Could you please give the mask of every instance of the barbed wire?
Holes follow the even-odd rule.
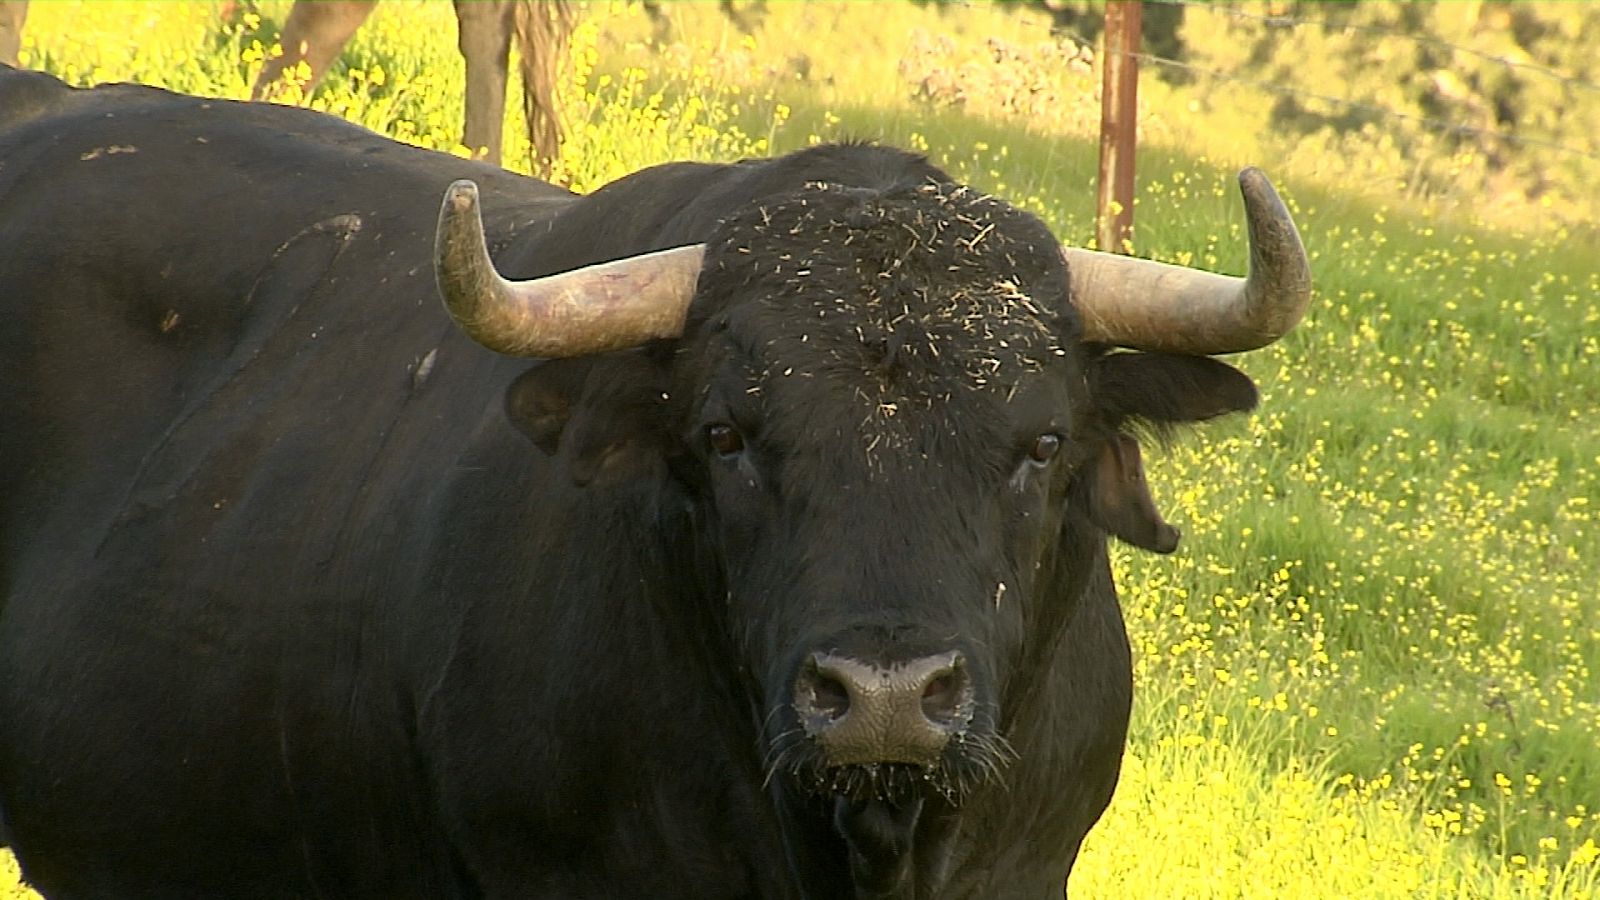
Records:
[[[1218,81],[1249,85],[1278,95],[1310,99],[1383,118],[1409,121],[1434,131],[1460,136],[1467,135],[1495,140],[1518,146],[1538,146],[1571,156],[1600,161],[1600,153],[1570,146],[1551,140],[1527,136],[1441,119],[1401,112],[1373,103],[1326,95],[1287,86],[1281,83],[1242,76],[1145,52],[1132,53],[1102,46],[1101,51],[1130,57],[1140,62],[1184,71]],[[1088,38],[1075,30],[1058,28],[1058,32],[1066,35],[1084,46],[1094,47],[1103,43]],[[1186,4],[1191,0],[1148,0],[1161,3]]]
[[[1161,5],[1200,9],[1210,13],[1263,22],[1270,27],[1294,27],[1315,26],[1330,30],[1339,30],[1403,38],[1418,44],[1443,49],[1476,57],[1510,68],[1522,69],[1583,89],[1600,93],[1600,84],[1535,63],[1519,60],[1446,41],[1432,36],[1378,26],[1335,22],[1327,18],[1317,19],[1303,18],[1282,14],[1261,14],[1248,12],[1228,5],[1197,0],[1145,0],[1153,5]]]
[[[1451,134],[1490,138],[1512,144],[1539,146],[1566,154],[1600,161],[1600,153],[1568,146],[1554,141],[1439,119],[1400,112],[1376,104],[1325,95],[1286,86],[1279,83],[1244,77],[1143,52],[1128,54],[1114,48],[1111,52],[1129,56],[1140,61],[1183,70],[1218,80],[1246,84],[1283,96],[1303,97],[1382,117],[1410,121],[1431,129]]]

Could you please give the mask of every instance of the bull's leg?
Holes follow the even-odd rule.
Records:
[[[652,40],[655,44],[662,45],[670,41],[672,30],[671,20],[658,0],[643,0],[641,6],[652,24]]]
[[[458,22],[458,46],[466,65],[465,121],[463,143],[478,157],[498,166],[502,153],[502,137],[510,41],[514,26],[514,8],[511,2],[483,2],[479,0],[454,0]]]
[[[285,86],[283,74],[303,61],[310,67],[311,76],[304,88],[305,95],[309,96],[343,48],[376,6],[378,0],[328,0],[324,2],[296,1],[292,7],[280,37],[284,55],[265,62],[252,90],[252,100],[273,99],[280,96]]]
[[[738,8],[732,0],[720,0],[719,6],[725,18],[731,23],[742,33],[747,35],[753,34],[761,18],[765,16],[765,0],[758,0],[751,4],[749,12],[745,12]]]
[[[16,67],[19,63],[18,55],[20,47],[22,31],[27,11],[27,0],[0,0],[0,63]]]

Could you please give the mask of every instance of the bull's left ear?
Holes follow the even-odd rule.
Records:
[[[1090,517],[1101,529],[1137,547],[1166,554],[1177,548],[1180,532],[1162,519],[1151,496],[1138,442],[1124,431],[1124,423],[1132,421],[1152,426],[1158,432],[1174,425],[1205,420],[1231,412],[1250,410],[1256,405],[1258,394],[1252,380],[1234,368],[1213,358],[1142,352],[1108,354],[1092,361],[1089,372],[1090,391],[1097,416],[1109,435],[1090,464],[1088,483]]]
[[[1090,518],[1098,527],[1132,545],[1160,553],[1171,553],[1178,545],[1180,532],[1162,519],[1150,494],[1137,441],[1128,435],[1116,433],[1105,442],[1093,463],[1089,486]]]
[[[1112,353],[1092,361],[1090,368],[1090,388],[1095,408],[1114,430],[1131,418],[1157,427],[1205,420],[1229,413],[1253,409],[1258,401],[1257,389],[1249,377],[1231,366],[1212,358],[1153,352]]]

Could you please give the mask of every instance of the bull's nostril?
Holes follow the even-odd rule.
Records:
[[[839,671],[825,655],[817,654],[805,662],[797,679],[794,691],[795,708],[811,732],[831,728],[848,714],[853,703],[847,673]]]
[[[810,680],[810,705],[813,712],[835,722],[848,712],[850,705],[850,696],[846,687],[836,679],[820,672],[813,674]]]
[[[921,707],[924,715],[937,725],[951,725],[963,716],[966,694],[964,673],[959,669],[942,672],[927,682],[921,695]]]
[[[949,651],[880,665],[833,653],[816,653],[802,663],[793,688],[794,708],[806,735],[820,745],[829,766],[870,765],[884,763],[908,763],[925,767],[935,765],[951,739],[969,726],[974,706],[974,685],[960,652]]]

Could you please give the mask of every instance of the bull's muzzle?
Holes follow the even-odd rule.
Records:
[[[966,730],[972,719],[975,693],[962,654],[953,651],[881,666],[834,654],[813,653],[802,665],[794,687],[794,705],[804,731],[821,746],[826,765],[831,767],[903,762],[928,767],[936,765],[952,737]]]

